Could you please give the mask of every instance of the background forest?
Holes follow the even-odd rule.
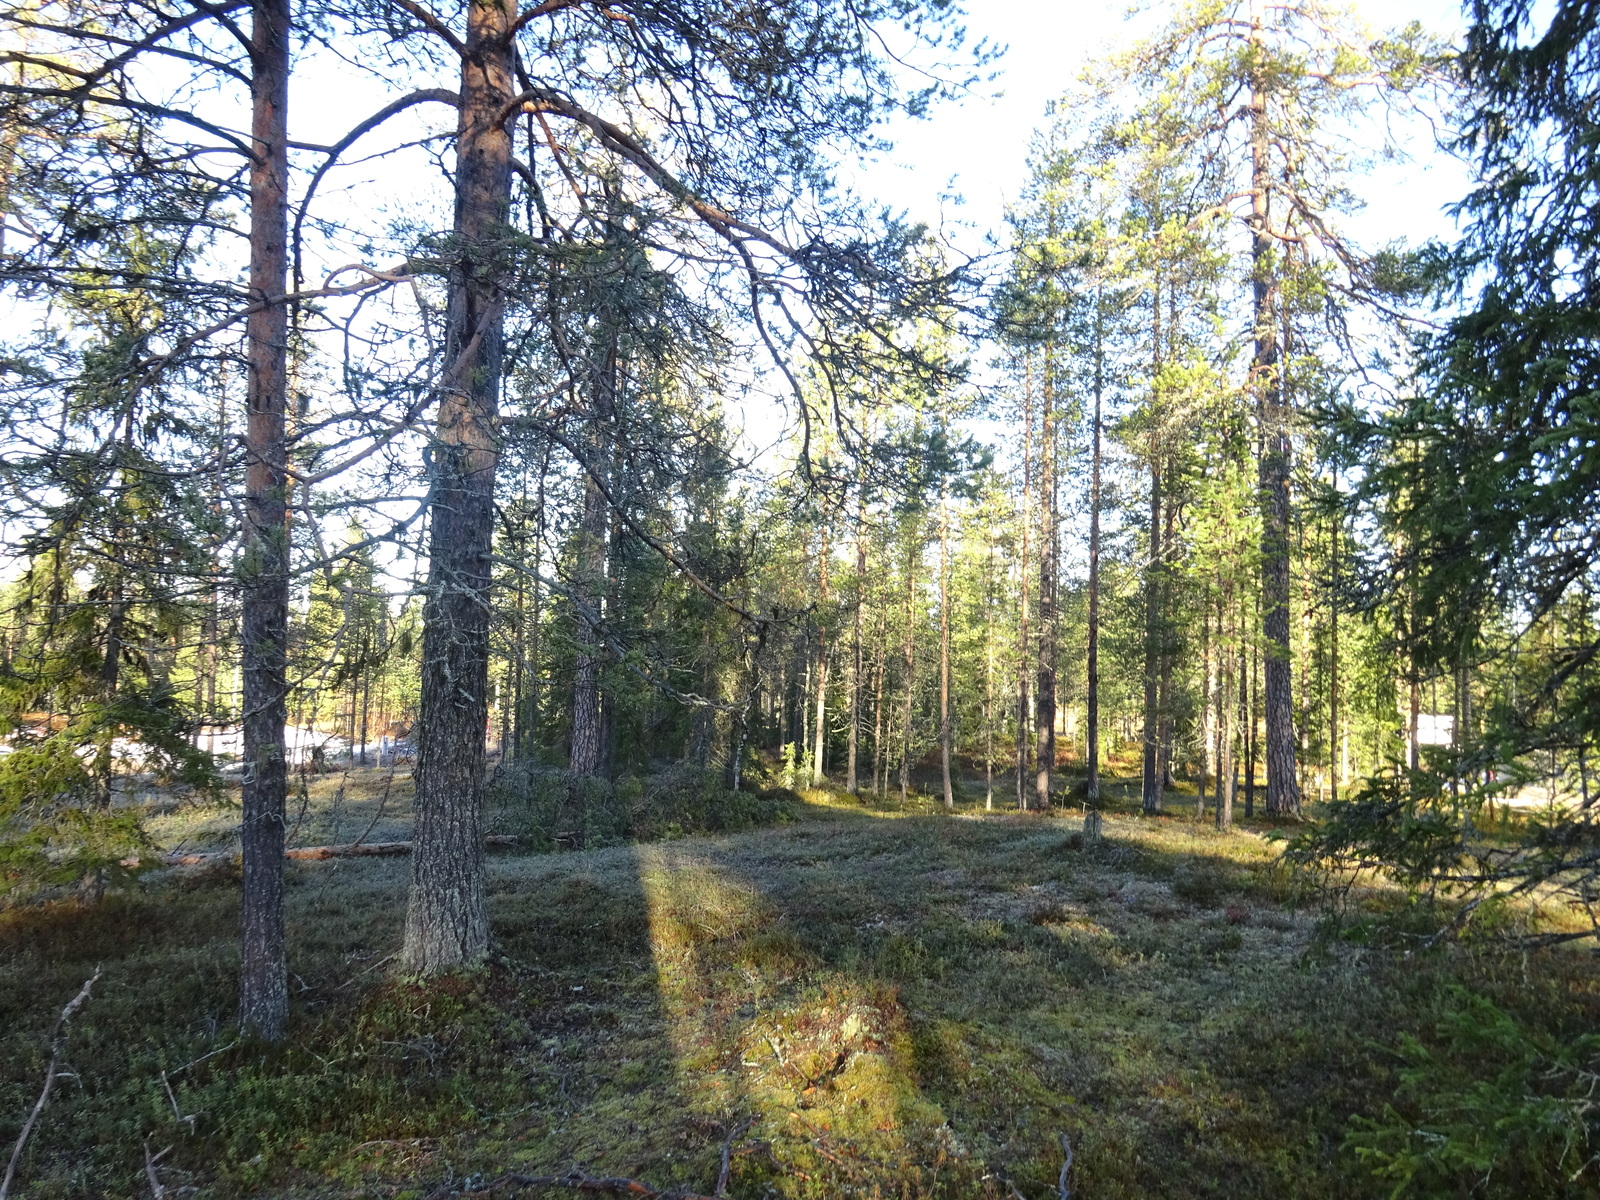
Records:
[[[853,184],[890,121],[981,103],[1003,61],[943,0],[734,4],[713,0],[47,2],[0,7],[0,384],[5,400],[0,588],[0,936],[12,1026],[29,1031],[95,972],[46,1041],[19,1031],[2,1053],[7,1195],[464,1194],[524,1186],[618,1191],[642,1174],[738,1195],[1081,1195],[1584,1194],[1595,1184],[1597,837],[1589,772],[1599,735],[1594,343],[1598,12],[1577,1],[1471,0],[1459,46],[1414,23],[1387,31],[1334,4],[1219,0],[1152,8],[1062,90],[1034,137],[1027,189],[983,248],[883,208]],[[1471,171],[1452,241],[1428,240],[1433,214],[1361,210],[1369,170],[1448,154]],[[69,1097],[66,1032],[101,1017]],[[784,1082],[723,1081],[755,1055]]]

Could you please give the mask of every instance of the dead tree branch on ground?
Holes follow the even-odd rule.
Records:
[[[0,1200],[6,1200],[25,1146],[53,1090],[54,1083],[60,1074],[59,1068],[69,1023],[73,1015],[89,998],[92,986],[100,976],[99,969],[86,981],[78,993],[62,1010],[56,1021],[49,1038],[50,1056],[42,1090],[17,1139],[4,1176],[0,1181]]]

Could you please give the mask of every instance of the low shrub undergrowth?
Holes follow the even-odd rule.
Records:
[[[793,792],[778,787],[755,792],[726,788],[719,771],[679,764],[653,775],[623,777],[614,783],[600,778],[574,780],[560,768],[513,763],[499,769],[487,790],[486,802],[498,831],[516,835],[532,850],[579,846],[597,848],[632,841],[660,840],[697,834],[732,832],[794,820],[800,800]]]

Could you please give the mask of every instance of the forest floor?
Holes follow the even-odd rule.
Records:
[[[1067,1184],[1077,1197],[1342,1197],[1387,1194],[1347,1142],[1354,1117],[1381,1118],[1399,1089],[1401,1034],[1432,1040],[1466,985],[1553,1037],[1598,1026],[1600,985],[1590,960],[1573,954],[1505,955],[1446,947],[1415,956],[1328,934],[1281,866],[1265,825],[1219,834],[1184,811],[1138,817],[1130,794],[1112,801],[1101,845],[1083,846],[1080,813],[986,813],[969,799],[954,817],[922,799],[903,810],[820,791],[805,793],[797,822],[737,834],[544,855],[493,854],[488,862],[496,959],[485,968],[426,983],[392,978],[410,864],[403,858],[289,863],[287,892],[293,1021],[287,1048],[237,1044],[229,1026],[235,983],[236,884],[224,871],[172,872],[86,906],[70,900],[0,914],[0,1145],[8,1147],[39,1089],[54,1014],[98,968],[95,994],[72,1024],[63,1078],[18,1168],[19,1196],[448,1196],[485,1186],[505,1172],[621,1175],[711,1193],[729,1147],[729,1197],[1058,1197],[1065,1135],[1074,1157]],[[374,770],[309,787],[300,843],[404,836],[410,795]],[[151,826],[166,846],[226,843],[228,814],[174,805]]]

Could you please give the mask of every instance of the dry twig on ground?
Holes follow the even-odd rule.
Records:
[[[56,1021],[49,1038],[50,1058],[41,1092],[17,1139],[4,1176],[0,1181],[0,1200],[4,1200],[8,1196],[15,1173],[26,1144],[51,1095],[55,1081],[61,1073],[59,1069],[69,1023],[73,1015],[88,1000],[92,986],[100,976],[99,969],[86,981],[78,993],[62,1010]]]
[[[635,1197],[639,1200],[720,1200],[719,1196],[708,1196],[697,1192],[678,1189],[658,1189],[643,1181],[624,1177],[599,1177],[575,1169],[559,1175],[527,1175],[519,1173],[509,1173],[471,1187],[448,1187],[432,1193],[427,1200],[444,1200],[452,1196],[482,1195],[513,1187],[561,1188],[585,1193]]]
[[[1074,1160],[1074,1152],[1070,1141],[1066,1133],[1061,1133],[1058,1138],[1064,1155],[1064,1162],[1058,1178],[1058,1194],[1059,1200],[1070,1200],[1071,1192],[1068,1183],[1068,1175]]]

